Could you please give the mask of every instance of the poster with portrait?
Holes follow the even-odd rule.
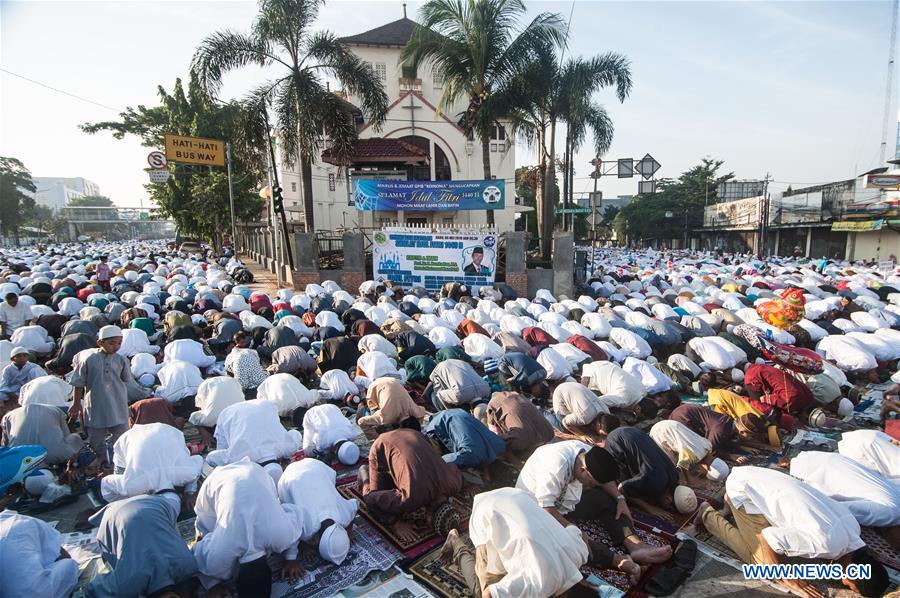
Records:
[[[430,291],[437,291],[448,282],[459,282],[470,287],[474,296],[482,286],[491,286],[495,279],[497,263],[497,234],[482,231],[446,230],[423,228],[388,227],[376,232],[373,238],[373,270],[375,280],[391,282],[405,289],[419,285]]]

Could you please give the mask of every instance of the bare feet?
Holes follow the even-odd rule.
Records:
[[[460,540],[458,530],[454,528],[448,534],[440,553],[440,560],[445,563],[450,563],[457,544]]]
[[[361,491],[369,482],[369,469],[367,465],[362,465],[358,471],[358,480]]]
[[[636,585],[640,578],[642,571],[640,566],[628,556],[625,556],[617,565],[617,569],[627,574],[631,583]]]
[[[649,564],[663,563],[671,558],[672,552],[671,546],[655,547],[642,543],[629,549],[630,556],[636,563]]]

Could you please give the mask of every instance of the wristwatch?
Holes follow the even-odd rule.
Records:
[[[619,501],[625,501],[626,499],[626,497],[622,494],[620,494],[616,496],[616,500]]]

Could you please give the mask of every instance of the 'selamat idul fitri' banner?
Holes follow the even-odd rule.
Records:
[[[356,182],[354,197],[356,210],[365,211],[382,210],[391,211],[404,210],[427,211],[473,210],[496,210],[505,208],[505,186],[503,180],[449,181],[398,181],[361,179]]]
[[[389,227],[375,233],[373,240],[373,271],[376,280],[389,281],[405,289],[415,286],[422,286],[431,291],[439,290],[446,282],[459,282],[471,288],[474,295],[481,286],[490,286],[494,283],[497,261],[497,234],[472,231],[450,232],[433,232],[428,229],[396,227]]]

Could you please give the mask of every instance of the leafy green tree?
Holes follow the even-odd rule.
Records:
[[[724,161],[705,158],[700,163],[684,173],[676,179],[662,179],[657,183],[657,193],[640,195],[622,208],[616,218],[616,227],[621,239],[625,234],[631,240],[642,240],[647,241],[688,237],[692,230],[703,226],[703,211],[706,203],[714,203],[716,199],[716,190],[720,183],[734,178],[733,172],[721,175],[718,172]],[[667,217],[667,212],[672,214]]]
[[[246,115],[237,103],[222,104],[209,100],[192,78],[186,91],[180,78],[176,80],[172,93],[167,92],[162,86],[158,86],[159,106],[129,108],[120,114],[121,120],[81,125],[82,130],[90,134],[109,130],[117,140],[131,134],[142,139],[142,145],[153,148],[164,148],[164,135],[168,133],[228,140],[233,143],[232,165],[233,169],[235,215],[237,221],[257,220],[264,205],[254,187],[261,174],[260,165],[266,163],[252,129],[248,130]],[[145,189],[158,207],[154,215],[172,219],[184,234],[212,240],[229,226],[231,216],[227,185],[222,189],[220,181],[227,178],[223,169],[213,170],[203,166],[169,164],[172,174],[166,184],[146,184]],[[194,195],[196,190],[206,190],[212,187],[217,189],[216,196],[203,195],[201,210],[200,198]]]
[[[67,201],[67,205],[71,207],[114,207],[114,203],[109,197],[98,195],[96,196],[89,196],[75,197]]]
[[[13,235],[18,241],[18,228],[22,223],[24,214],[34,207],[34,200],[27,192],[36,193],[36,188],[29,170],[18,159],[10,157],[0,157],[0,230],[4,236]]]
[[[377,75],[329,31],[311,31],[323,0],[260,0],[258,14],[249,34],[226,30],[214,33],[202,41],[193,58],[191,69],[205,92],[212,98],[219,92],[225,73],[251,65],[281,68],[278,76],[250,92],[244,102],[248,110],[257,112],[264,106],[273,105],[279,142],[288,156],[297,155],[300,163],[307,231],[315,230],[312,193],[311,162],[321,148],[320,133],[322,129],[329,138],[331,152],[340,159],[349,157],[357,137],[356,116],[343,99],[328,89],[325,76],[329,75],[337,79],[344,91],[359,99],[362,109],[377,131],[387,116],[388,98]]]
[[[444,81],[444,91],[437,108],[446,111],[462,98],[468,103],[459,123],[467,134],[481,140],[484,178],[491,179],[490,150],[491,131],[500,118],[506,117],[507,107],[491,100],[491,94],[509,85],[525,71],[540,46],[560,47],[565,41],[564,21],[557,14],[542,13],[519,31],[519,22],[526,12],[525,3],[519,0],[428,0],[420,10],[421,21],[400,58],[415,68],[426,62],[431,63],[433,72]],[[488,210],[488,224],[494,223],[493,210]]]
[[[602,155],[609,149],[613,136],[613,125],[604,108],[592,99],[594,94],[607,87],[615,87],[618,100],[623,101],[629,96],[632,88],[630,61],[623,55],[611,52],[590,58],[574,58],[562,63],[556,47],[545,43],[540,46],[525,70],[505,88],[497,93],[497,111],[510,113],[513,131],[522,136],[538,149],[542,183],[539,193],[539,211],[542,255],[549,260],[554,222],[555,200],[549,196],[551,187],[556,185],[556,173],[558,168],[564,172],[564,197],[571,198],[574,167],[572,160],[575,150],[583,144],[589,132],[592,136],[595,155]],[[557,125],[567,122],[567,128],[562,165],[556,158]]]

